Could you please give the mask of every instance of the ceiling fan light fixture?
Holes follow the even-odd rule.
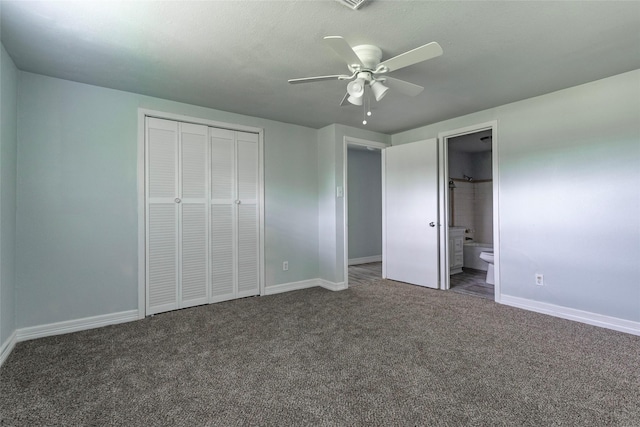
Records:
[[[361,77],[350,82],[347,86],[347,91],[351,97],[357,98],[361,98],[363,96],[364,92],[364,88],[365,82]],[[355,105],[361,105],[361,101],[360,103]]]
[[[350,96],[347,99],[347,101],[354,105],[360,106],[363,105],[363,100],[362,96],[358,97]]]
[[[379,81],[373,81],[370,85],[376,101],[380,101],[386,94],[389,89],[389,88]]]

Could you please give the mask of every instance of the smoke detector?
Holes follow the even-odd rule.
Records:
[[[338,2],[348,7],[353,10],[356,10],[360,8],[367,0],[335,0]]]

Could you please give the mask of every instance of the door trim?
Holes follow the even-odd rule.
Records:
[[[201,125],[244,132],[258,133],[258,187],[259,209],[259,252],[258,256],[259,266],[259,282],[260,296],[265,295],[265,263],[264,252],[265,233],[264,220],[265,216],[264,189],[264,129],[261,128],[223,122],[142,108],[138,108],[138,135],[137,168],[138,230],[138,319],[143,319],[146,314],[146,279],[145,272],[146,268],[145,233],[145,129],[145,117],[151,117]]]
[[[356,145],[369,148],[378,149],[381,151],[381,163],[382,181],[384,184],[384,174],[383,161],[384,151],[389,145],[379,142],[362,139],[347,136],[343,136],[343,141],[343,226],[343,261],[344,289],[348,288],[348,264],[349,259],[348,252],[348,145]],[[384,185],[382,191],[382,214],[384,219]],[[382,244],[384,249],[384,228],[383,226]]]
[[[497,120],[487,122],[438,133],[439,154],[440,192],[440,214],[442,231],[440,245],[441,289],[450,289],[449,263],[448,250],[449,228],[448,153],[447,147],[448,139],[472,133],[488,130],[492,130],[492,164],[493,220],[494,269],[494,300],[499,303],[501,298],[500,275],[500,254],[499,187],[500,176],[499,171],[498,126]]]

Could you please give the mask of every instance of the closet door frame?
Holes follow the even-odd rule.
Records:
[[[259,128],[210,120],[143,108],[138,108],[137,184],[138,212],[138,319],[146,317],[146,222],[145,213],[146,209],[145,200],[146,177],[145,164],[145,118],[150,117],[213,127],[237,131],[254,133],[258,135],[258,175],[259,231],[258,239],[259,243],[258,261],[259,265],[259,288],[261,296],[265,294],[264,225],[264,128]]]

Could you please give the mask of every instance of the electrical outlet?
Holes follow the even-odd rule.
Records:
[[[538,286],[544,286],[544,281],[543,274],[537,273],[535,275],[535,284]]]
[[[289,267],[288,265],[288,261],[284,261],[282,265],[283,272],[284,271],[288,271]]]

